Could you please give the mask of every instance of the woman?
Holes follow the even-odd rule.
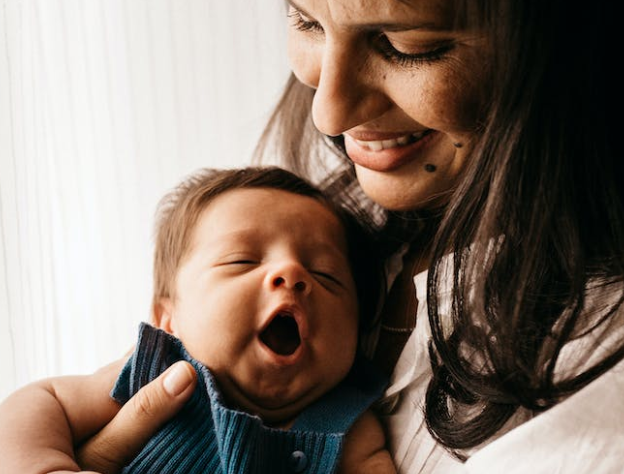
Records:
[[[624,168],[615,148],[615,108],[621,96],[612,67],[619,54],[614,14],[605,1],[583,6],[559,0],[419,0],[298,0],[289,2],[289,53],[294,74],[268,128],[258,153],[271,153],[270,142],[295,170],[318,177],[325,169],[317,166],[329,148],[346,161],[345,172],[333,171],[325,183],[379,227],[380,242],[388,249],[389,279],[394,280],[378,330],[370,343],[380,364],[393,372],[393,382],[383,403],[394,458],[400,472],[541,472],[613,472],[623,464],[621,447],[624,410],[619,393],[623,384]],[[153,383],[82,448],[83,466],[111,472],[182,404],[193,377],[181,366],[178,377]],[[115,377],[118,366],[100,372],[102,383]],[[416,299],[409,293],[415,275]],[[116,414],[113,406],[102,421]]]
[[[615,86],[610,58],[615,42],[606,5],[580,8],[558,1],[501,2],[405,1],[355,2],[299,0],[290,4],[290,56],[294,75],[271,124],[296,164],[301,164],[301,144],[286,141],[292,136],[302,136],[316,146],[314,131],[291,133],[292,124],[313,123],[353,163],[356,179],[367,197],[391,212],[381,233],[387,240],[402,219],[402,241],[413,239],[403,261],[409,277],[428,267],[430,274],[416,276],[418,304],[416,328],[394,371],[394,384],[388,391],[390,445],[399,469],[408,472],[449,472],[456,459],[465,459],[495,438],[536,416],[525,428],[536,432],[543,422],[538,415],[571,396],[620,362],[624,351],[622,278],[624,274],[624,170],[615,150]],[[390,293],[376,351],[387,367],[393,367],[400,335],[412,328],[413,307],[396,308],[396,295]],[[600,441],[589,433],[576,448],[595,473],[600,461],[580,449]],[[489,459],[478,468],[499,472]],[[562,438],[557,437],[541,447],[546,452]],[[587,411],[586,402],[564,405]],[[604,425],[602,444],[612,436]],[[517,452],[512,435],[504,439]],[[567,454],[574,469],[582,467]],[[349,167],[339,189],[348,181]]]

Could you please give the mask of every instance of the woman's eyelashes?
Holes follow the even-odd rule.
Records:
[[[367,34],[369,34],[371,44],[376,52],[389,62],[405,67],[415,67],[435,62],[444,59],[446,55],[454,48],[454,42],[448,41],[438,43],[423,52],[413,53],[407,53],[396,48],[385,34],[381,32],[372,32]],[[294,28],[301,32],[308,33],[321,34],[325,32],[319,22],[310,19],[304,14],[291,6],[288,15]]]
[[[386,35],[379,34],[376,39],[376,45],[377,49],[387,60],[395,63],[401,66],[408,67],[413,67],[428,64],[439,61],[445,58],[448,53],[454,48],[454,42],[447,42],[439,43],[432,47],[422,52],[416,53],[406,53],[399,50],[393,45]]]
[[[300,11],[292,7],[289,8],[288,17],[290,18],[292,26],[299,31],[304,32],[312,32],[323,33],[323,28],[319,23],[308,18]]]

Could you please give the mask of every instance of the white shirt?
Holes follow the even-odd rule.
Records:
[[[426,426],[423,409],[427,385],[432,375],[427,347],[431,335],[426,306],[426,271],[414,277],[418,302],[417,324],[399,359],[382,404],[388,412],[383,418],[388,429],[389,447],[400,473],[481,474],[542,474],[590,474],[624,473],[624,361],[586,387],[549,410],[536,416],[520,411],[509,421],[504,434],[474,451],[464,465],[433,439]],[[561,357],[569,370],[577,370],[599,357],[602,351],[609,349],[609,342],[621,337],[624,330],[624,310],[620,309],[610,325],[599,334],[569,343]],[[621,285],[608,291],[598,290],[588,307],[605,306],[604,299],[611,302],[622,293]],[[450,293],[440,293],[440,315],[448,314]]]

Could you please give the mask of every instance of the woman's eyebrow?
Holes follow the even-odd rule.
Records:
[[[432,23],[410,23],[388,22],[375,22],[373,23],[368,23],[353,25],[357,28],[366,31],[377,31],[382,30],[388,32],[402,32],[414,30],[442,31],[446,29]],[[288,4],[306,16],[314,19],[313,15],[310,14],[293,0],[286,0]]]
[[[300,12],[306,15],[306,16],[310,16],[309,15],[306,10],[296,3],[295,1],[291,0],[286,0],[286,3]]]

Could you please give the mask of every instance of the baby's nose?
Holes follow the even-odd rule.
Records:
[[[311,286],[310,276],[306,269],[302,265],[297,262],[286,262],[277,266],[273,270],[268,276],[269,282],[272,289],[282,288],[305,294],[309,293]]]
[[[303,280],[292,279],[286,280],[284,277],[278,276],[274,278],[273,284],[275,287],[284,286],[288,288],[291,288],[297,291],[301,291],[301,292],[305,291],[308,286],[308,284]]]

